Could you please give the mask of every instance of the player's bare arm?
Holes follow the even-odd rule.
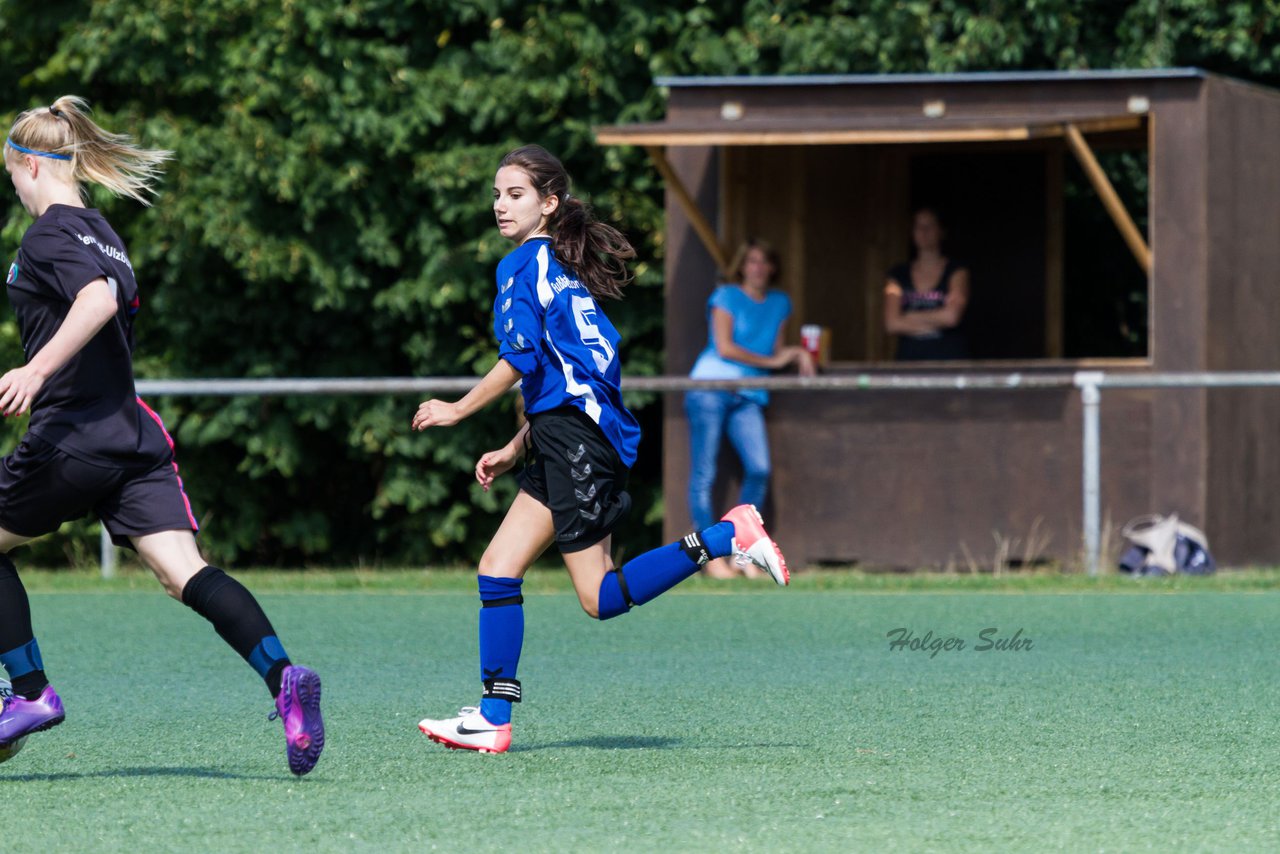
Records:
[[[508,444],[501,448],[484,454],[477,462],[475,471],[477,481],[485,491],[488,491],[494,479],[510,470],[516,464],[525,446],[529,426],[527,421]]]
[[[456,402],[451,402],[434,399],[423,402],[415,414],[412,424],[413,430],[423,430],[429,427],[453,426],[492,403],[513,387],[521,378],[521,374],[504,359],[499,359],[492,369],[469,392]]]

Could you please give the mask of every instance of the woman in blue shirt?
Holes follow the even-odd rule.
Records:
[[[630,277],[624,263],[636,254],[623,234],[593,218],[583,202],[571,194],[568,175],[560,161],[540,146],[528,145],[511,152],[500,161],[493,188],[493,209],[500,234],[517,246],[498,264],[493,325],[499,356],[492,369],[459,401],[427,400],[412,419],[415,430],[454,425],[499,398],[519,380],[528,421],[504,447],[481,455],[474,472],[483,489],[528,456],[517,479],[520,489],[478,566],[480,674],[484,690],[479,706],[463,707],[454,718],[420,720],[420,731],[444,746],[499,754],[511,746],[511,704],[521,700],[521,684],[516,677],[524,630],[522,578],[534,561],[553,543],[561,554],[584,612],[600,621],[618,616],[670,589],[712,559],[735,554],[759,566],[782,585],[789,579],[782,553],[770,539],[754,506],[733,508],[723,519],[615,568],[611,558],[611,534],[631,507],[625,484],[640,436],[636,421],[621,402],[620,337],[597,301],[620,296]]]
[[[811,376],[816,372],[811,357],[801,346],[783,346],[783,325],[791,313],[791,301],[785,293],[770,288],[780,268],[775,250],[763,240],[751,239],[740,247],[730,268],[738,283],[719,286],[708,301],[709,340],[689,375],[695,379],[737,379],[762,376],[795,364],[802,376]],[[763,389],[742,389],[734,391],[712,390],[687,392],[684,405],[689,422],[691,467],[689,490],[690,510],[696,530],[707,527],[714,518],[711,496],[722,439],[727,438],[741,459],[743,474],[738,503],[761,506],[766,494],[770,472],[770,460],[764,414],[769,394]],[[720,568],[708,570],[719,575],[733,574],[731,570]]]

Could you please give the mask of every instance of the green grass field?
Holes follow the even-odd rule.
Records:
[[[36,623],[48,669],[69,710],[65,725],[31,737],[23,753],[0,768],[0,801],[7,843],[59,850],[714,850],[1275,850],[1280,847],[1280,704],[1274,636],[1280,621],[1280,590],[1273,574],[1253,573],[1167,583],[1071,577],[869,577],[835,574],[801,576],[792,587],[698,581],[609,624],[595,624],[580,614],[562,573],[536,570],[525,601],[528,630],[520,672],[527,700],[516,709],[514,749],[501,757],[449,751],[427,741],[414,726],[423,715],[442,716],[476,699],[475,602],[470,578],[459,574],[247,574],[294,657],[319,669],[324,679],[329,746],[314,774],[298,781],[286,771],[279,723],[266,721],[271,702],[254,676],[201,620],[134,575],[104,583],[87,576],[29,576]],[[948,652],[890,650],[888,632],[897,628],[966,642]],[[977,651],[981,631],[1031,640],[1031,649]]]

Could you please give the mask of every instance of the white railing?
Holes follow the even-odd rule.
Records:
[[[923,374],[856,374],[822,375],[810,378],[772,376],[740,380],[696,380],[674,376],[632,377],[624,380],[623,392],[674,392],[692,389],[765,388],[774,391],[952,390],[957,391],[1062,388],[1079,388],[1083,407],[1083,461],[1082,470],[1084,554],[1087,574],[1097,575],[1101,563],[1100,520],[1100,412],[1103,388],[1231,388],[1280,386],[1280,372],[1107,373],[1096,371],[1084,371],[1071,374],[1032,373],[927,375]],[[137,391],[144,396],[255,396],[463,394],[476,384],[476,377],[430,377],[426,378],[374,378],[138,380]],[[104,528],[101,541],[101,570],[104,578],[114,575],[116,564],[115,548]]]

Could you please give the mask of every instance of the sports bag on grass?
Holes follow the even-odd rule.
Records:
[[[1135,576],[1170,575],[1176,573],[1192,575],[1205,575],[1215,573],[1216,565],[1203,532],[1188,523],[1181,522],[1176,514],[1165,516],[1154,514],[1135,518],[1124,526],[1121,533],[1129,545],[1120,558],[1119,569]]]

